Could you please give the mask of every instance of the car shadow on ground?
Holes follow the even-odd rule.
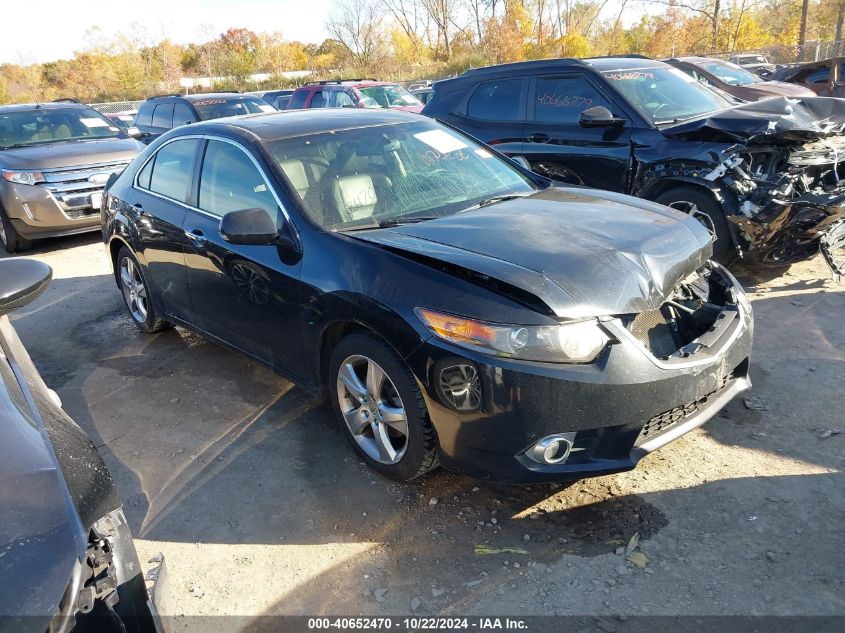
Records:
[[[42,297],[15,316],[15,325],[48,384],[59,391],[66,408],[99,447],[121,491],[133,532],[142,539],[173,543],[250,544],[255,546],[369,544],[374,547],[297,584],[295,591],[279,588],[284,598],[265,608],[267,613],[311,613],[406,612],[416,596],[420,612],[465,613],[501,605],[520,613],[549,606],[550,612],[601,612],[607,580],[630,588],[630,604],[647,589],[651,578],[613,553],[638,533],[658,572],[687,584],[690,570],[717,584],[754,583],[753,573],[768,572],[750,607],[765,613],[799,608],[808,566],[821,613],[843,607],[841,578],[831,570],[845,562],[831,540],[831,527],[845,520],[838,472],[842,469],[841,435],[820,436],[841,419],[829,404],[841,388],[844,341],[841,321],[829,318],[845,310],[845,293],[820,292],[804,296],[798,306],[788,295],[754,300],[757,323],[753,400],[738,399],[704,428],[648,457],[635,472],[571,484],[513,487],[488,484],[438,471],[408,485],[388,482],[363,465],[346,442],[342,427],[326,404],[254,362],[179,328],[150,336],[139,333],[125,313],[112,276],[57,279]],[[596,586],[577,561],[593,560],[610,574]],[[572,577],[555,572],[553,583],[540,575],[563,564],[573,564]],[[721,560],[720,551],[749,551],[749,559]],[[794,470],[770,471],[775,460],[789,460]],[[379,602],[374,591],[389,587],[389,597]],[[686,594],[680,593],[674,608],[684,609]],[[783,340],[784,328],[794,328],[794,339]],[[765,602],[767,587],[778,603]],[[526,611],[515,596],[534,605]],[[766,331],[778,319],[778,330]]]

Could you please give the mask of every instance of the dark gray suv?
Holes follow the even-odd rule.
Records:
[[[265,112],[275,112],[276,108],[262,98],[253,95],[236,93],[208,93],[204,94],[184,95],[175,94],[151,97],[140,106],[135,121],[135,125],[141,133],[141,140],[147,143],[171,129],[184,125],[202,121],[232,116]]]
[[[30,249],[33,239],[73,234],[99,229],[102,192],[109,175],[122,171],[143,146],[93,108],[77,103],[55,103],[0,106],[0,242],[9,253]]]

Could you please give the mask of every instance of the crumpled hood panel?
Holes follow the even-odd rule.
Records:
[[[678,282],[704,264],[712,252],[710,233],[694,219],[657,204],[615,193],[578,188],[551,188],[528,197],[495,204],[488,207],[417,224],[350,234],[362,239],[447,262],[491,277],[530,292],[543,301],[558,316],[568,318],[634,313],[658,307]]]
[[[662,133],[667,136],[689,140],[720,142],[783,143],[804,142],[845,132],[845,100],[826,97],[773,97],[760,101],[744,104],[689,121],[663,128]]]

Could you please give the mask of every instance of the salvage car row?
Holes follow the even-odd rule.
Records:
[[[842,101],[812,97],[739,105],[673,67],[652,60],[613,58],[580,61],[552,60],[479,69],[435,85],[421,117],[399,98],[374,109],[360,98],[347,108],[338,104],[344,83],[311,84],[303,92],[339,107],[202,120],[199,108],[251,107],[241,95],[200,95],[190,101],[191,126],[176,116],[181,97],[153,98],[140,108],[138,124],[170,121],[143,146],[86,105],[58,103],[0,109],[3,185],[2,235],[7,250],[25,247],[28,238],[100,228],[128,315],[147,334],[179,325],[255,359],[317,394],[326,394],[352,447],[373,469],[402,482],[417,478],[438,465],[479,478],[512,482],[562,481],[632,469],[643,456],[706,422],[733,397],[748,388],[754,314],[743,290],[724,265],[738,258],[781,266],[822,252],[833,270],[844,239],[842,168],[837,158],[845,122]],[[137,560],[129,549],[119,554],[122,519],[114,502],[87,508],[68,482],[80,479],[60,457],[68,442],[49,420],[63,415],[58,401],[35,374],[4,313],[33,300],[49,281],[49,270],[32,261],[0,261],[0,321],[10,424],[38,455],[5,461],[14,480],[31,483],[35,472],[48,472],[61,509],[50,524],[68,539],[44,604],[29,608],[58,617],[57,631],[82,612],[114,613],[132,628],[156,624],[145,592],[120,588],[137,586]],[[93,147],[105,153],[91,166],[65,163]],[[26,538],[25,524],[8,524],[2,544]],[[98,461],[91,459],[104,499],[113,494]],[[69,220],[76,205],[87,223],[48,225],[50,216]],[[12,558],[3,575],[29,567],[31,560]],[[40,222],[44,232],[23,236]]]

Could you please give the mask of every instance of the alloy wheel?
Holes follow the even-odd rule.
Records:
[[[383,464],[395,464],[401,460],[406,451],[408,443],[408,422],[405,407],[392,380],[378,364],[366,356],[352,354],[342,362],[338,371],[336,388],[341,412],[352,436],[363,451],[372,459]]]
[[[147,320],[148,310],[148,300],[146,287],[135,262],[129,257],[123,257],[120,263],[120,277],[123,294],[127,305],[134,319],[139,323],[143,323]]]

